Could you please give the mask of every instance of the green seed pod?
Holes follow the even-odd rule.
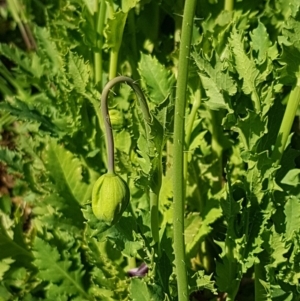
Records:
[[[112,173],[108,173],[101,176],[96,182],[93,188],[92,195],[92,208],[93,212],[98,219],[105,222],[106,224],[111,225],[115,224],[119,220],[126,208],[129,202],[130,198],[130,194],[128,186],[126,182],[119,176]]]
[[[125,122],[124,118],[123,113],[118,110],[114,109],[111,109],[109,112],[110,117],[111,125],[113,129],[118,131],[123,129],[125,124]]]

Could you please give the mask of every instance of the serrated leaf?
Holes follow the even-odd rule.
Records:
[[[260,81],[260,72],[257,68],[253,60],[251,60],[245,52],[244,47],[243,36],[237,32],[238,31],[234,28],[231,35],[230,40],[231,50],[234,56],[235,66],[240,78],[244,79],[243,80],[243,84],[242,88],[245,94],[250,94],[255,93],[255,97],[257,97],[256,89],[257,85]]]
[[[72,53],[70,50],[68,58],[68,72],[70,77],[73,82],[75,90],[76,90],[80,93],[84,94],[86,90],[86,87],[90,79],[89,76],[89,66],[84,62],[83,58],[78,57],[77,53]]]
[[[81,205],[85,203],[90,199],[91,195],[92,185],[88,184],[83,181],[82,169],[82,165],[78,158],[75,157],[72,153],[68,151],[61,145],[57,144],[53,138],[48,144],[45,162],[46,167],[60,195],[72,201]]]
[[[47,131],[54,135],[57,135],[60,131],[53,123],[51,119],[47,116],[45,116],[35,108],[31,108],[28,104],[15,98],[13,99],[12,99],[8,102],[1,102],[0,105],[0,109],[10,113],[15,116],[19,119],[31,122],[36,122],[40,124],[40,129],[44,131]]]
[[[269,48],[271,43],[270,42],[268,34],[265,27],[263,23],[259,22],[257,28],[253,30],[253,32],[251,35],[253,49],[258,53],[258,63],[260,64],[264,62],[266,60],[268,53]]]
[[[51,37],[49,31],[45,28],[36,27],[35,30],[35,39],[36,37],[38,43],[37,52],[38,56],[40,57],[43,64],[52,74],[56,74],[61,72],[63,68],[63,60],[61,55]]]
[[[1,161],[5,164],[11,169],[18,172],[22,173],[23,171],[23,164],[22,159],[20,155],[20,153],[13,151],[7,148],[0,148],[0,161]]]
[[[237,126],[233,127],[232,129],[240,134],[240,139],[245,149],[248,150],[254,151],[256,148],[259,141],[267,131],[266,117],[262,120],[261,116],[251,111],[246,112],[248,113],[246,117],[238,119]]]
[[[126,256],[133,257],[137,256],[138,251],[142,249],[143,247],[142,241],[138,239],[137,230],[136,220],[131,216],[122,216],[118,223],[113,227],[111,227],[106,233],[105,231],[105,236],[115,243],[116,247]]]
[[[274,225],[270,230],[270,237],[269,244],[272,250],[271,256],[272,260],[270,266],[277,268],[278,265],[286,262],[286,258],[284,255],[288,252],[289,248],[286,244],[285,244],[283,235],[276,232]]]
[[[200,290],[207,289],[214,294],[217,294],[217,290],[215,287],[215,281],[211,280],[212,276],[213,275],[205,275],[205,272],[203,271],[198,271],[191,277],[194,278],[195,278],[196,286],[191,288],[193,290]]]
[[[120,47],[122,41],[122,37],[127,17],[127,13],[125,13],[122,11],[118,11],[113,14],[112,18],[108,18],[107,24],[104,31],[104,34],[106,38],[106,46],[113,51],[118,51]]]
[[[44,281],[48,281],[51,283],[56,284],[54,288],[57,294],[75,295],[75,296],[79,294],[86,299],[90,300],[91,299],[85,291],[82,284],[82,279],[84,272],[82,271],[82,267],[76,267],[76,270],[74,270],[74,265],[71,260],[71,258],[62,258],[58,251],[55,247],[50,246],[48,243],[37,237],[34,243],[34,251],[33,251],[35,258],[34,263],[39,270],[39,278]]]
[[[133,301],[150,301],[148,300],[155,301],[159,301],[164,300],[161,290],[157,285],[151,286],[147,286],[147,285],[143,279],[136,278],[132,278],[131,281],[130,288],[130,292],[132,300]]]
[[[12,62],[18,66],[22,71],[27,73],[39,79],[42,75],[44,70],[39,57],[36,53],[32,53],[30,56],[25,52],[18,48],[14,46],[6,44],[0,44],[0,53]]]
[[[237,264],[230,262],[228,258],[224,257],[221,262],[217,261],[216,264],[216,275],[217,273],[216,279],[216,283],[220,291],[227,292],[231,294],[232,294],[232,292],[239,283],[239,278],[240,278],[237,271]],[[226,275],[226,277],[223,276]]]
[[[26,243],[25,242],[22,226],[20,223],[16,224],[13,228],[10,235],[9,234],[7,227],[5,224],[5,220],[9,220],[2,214],[0,221],[0,260],[6,258],[10,257],[22,262],[29,262],[32,260],[32,256]]]
[[[175,78],[173,74],[166,69],[166,67],[159,63],[157,59],[153,56],[141,53],[141,59],[139,63],[139,72],[151,100],[155,104],[159,104],[163,102],[168,96],[171,92],[174,87],[175,82]]]
[[[213,53],[214,57],[214,60],[216,60],[215,66],[212,66],[210,62],[203,58],[198,53],[194,52],[192,55],[198,68],[199,68],[200,72],[199,74],[204,88],[209,99],[206,103],[210,109],[216,110],[221,109],[227,109],[229,108],[228,104],[225,99],[224,94],[225,92],[229,95],[234,95],[237,90],[236,85],[226,70],[224,70],[223,62],[220,61],[220,59],[216,53]]]

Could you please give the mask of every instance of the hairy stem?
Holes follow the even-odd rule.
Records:
[[[138,97],[143,115],[146,122],[149,123],[151,122],[151,117],[147,102],[142,91],[139,86],[135,82],[135,81],[128,77],[123,76],[119,76],[109,81],[105,86],[102,93],[101,98],[101,111],[105,129],[106,137],[107,153],[108,165],[107,163],[108,173],[114,173],[115,171],[114,145],[113,134],[110,119],[108,108],[108,96],[110,91],[116,84],[121,83],[126,83],[134,90]]]
[[[298,79],[298,84],[293,88],[290,94],[286,109],[281,124],[275,145],[272,155],[273,163],[274,161],[277,165],[279,164],[285,148],[292,126],[300,101],[300,84]]]
[[[95,67],[95,82],[96,84],[100,82],[101,82],[102,74],[102,57],[103,37],[103,33],[105,20],[106,10],[106,3],[107,2],[98,0],[98,3],[97,8],[98,6],[97,15],[97,22],[96,29],[99,36],[99,38],[97,42],[97,50],[94,54],[94,60],[95,64],[94,69]],[[100,10],[99,8],[100,5]]]
[[[173,215],[174,237],[174,244],[175,262],[177,278],[178,296],[178,301],[186,301],[189,299],[187,279],[187,274],[185,262],[184,222],[184,163],[183,159],[184,145],[184,138],[186,99],[186,94],[188,74],[188,67],[192,34],[194,13],[197,1],[195,0],[186,0],[184,8],[184,12],[182,26],[181,40],[179,56],[178,75],[176,92],[175,109],[174,132],[174,165],[173,188],[173,192],[174,196],[173,201],[173,206],[174,210]]]

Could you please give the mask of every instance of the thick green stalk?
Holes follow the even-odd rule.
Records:
[[[96,27],[97,33],[99,36],[99,38],[97,42],[97,50],[94,54],[94,58],[95,66],[94,65],[95,71],[95,82],[96,84],[100,82],[101,82],[102,76],[102,57],[103,37],[103,33],[105,20],[106,10],[106,3],[107,2],[98,0],[97,3],[97,23]]]
[[[117,74],[118,57],[119,53],[119,49],[112,49],[110,53],[110,57],[109,74],[109,80],[111,80],[115,78]]]
[[[299,79],[297,85],[293,88],[290,94],[286,109],[281,124],[275,145],[272,155],[272,158],[274,162],[278,165],[279,164],[287,142],[297,110],[298,107],[300,102],[300,81]]]
[[[224,6],[224,10],[231,11],[233,10],[234,4],[234,0],[225,0]]]
[[[174,135],[174,165],[173,169],[174,173],[173,178],[173,192],[174,196],[173,200],[174,204],[173,203],[174,247],[176,272],[177,276],[178,300],[181,301],[187,301],[189,298],[186,267],[185,260],[184,224],[184,164],[183,155],[185,142],[184,139],[186,99],[186,95],[188,74],[188,67],[192,34],[194,13],[197,0],[186,0],[184,8],[184,13],[183,17],[179,57],[178,72],[175,106]]]

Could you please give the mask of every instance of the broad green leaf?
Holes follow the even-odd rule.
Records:
[[[185,228],[185,233],[186,253],[190,256],[189,252],[192,252],[196,245],[205,239],[205,238],[213,229],[211,225],[218,219],[222,216],[222,210],[217,199],[210,199],[207,207],[202,215],[202,217],[198,216],[193,216],[191,221],[189,221],[189,226]]]
[[[151,286],[147,286],[147,285],[143,279],[137,278],[133,278],[131,279],[130,290],[131,300],[134,301],[150,301],[148,300],[154,301],[158,301],[165,300],[165,299],[162,294],[159,287],[157,285]]]
[[[267,131],[266,117],[262,120],[261,121],[261,116],[249,110],[247,116],[243,118],[239,118],[237,124],[233,128],[233,130],[238,132],[239,134],[240,141],[242,142],[243,146],[246,150],[253,151],[255,150],[259,141]]]
[[[151,300],[151,297],[148,288],[146,284],[142,279],[136,278],[132,278],[130,286],[130,292],[132,300],[133,301],[147,301]]]
[[[28,246],[25,241],[24,233],[23,232],[22,225],[19,223],[13,226],[13,229],[9,229],[7,223],[10,222],[7,216],[1,214],[0,225],[0,259],[11,258],[15,259],[22,262],[29,263],[32,259],[32,255],[29,250]]]
[[[284,212],[286,216],[286,235],[289,240],[293,237],[294,232],[299,232],[300,226],[300,201],[297,197],[293,196],[290,196],[287,201],[285,205]]]
[[[70,201],[72,201],[82,205],[89,200],[91,195],[92,185],[88,184],[83,181],[83,172],[82,165],[79,159],[75,157],[72,153],[66,150],[63,146],[58,144],[54,140],[50,140],[47,149],[46,157],[44,161],[51,178],[55,185],[58,192],[61,196],[66,198]]]
[[[3,281],[5,272],[9,270],[10,266],[14,261],[14,260],[10,258],[6,258],[0,261],[0,281]]]
[[[136,257],[138,253],[143,247],[142,241],[139,239],[139,235],[137,235],[137,226],[136,221],[133,217],[129,216],[122,216],[119,222],[115,226],[111,228],[105,233],[105,237],[113,241],[116,246],[116,248],[120,250],[124,255],[131,257]]]
[[[141,1],[139,0],[122,0],[122,11],[126,13],[133,8],[137,6],[137,4]]]
[[[268,34],[265,27],[263,23],[259,22],[257,28],[253,30],[253,33],[251,34],[252,44],[253,49],[258,53],[258,63],[261,64],[265,61],[268,55],[268,51],[271,43],[270,42]]]
[[[145,54],[141,53],[141,59],[139,63],[139,72],[143,82],[151,101],[155,104],[159,104],[163,102],[172,92],[174,88],[175,80],[174,76],[171,72],[166,69],[166,67],[159,63],[159,61],[154,57],[150,55]]]
[[[113,14],[112,18],[108,18],[107,24],[104,31],[104,34],[106,38],[106,46],[113,51],[116,52],[119,50],[122,41],[122,37],[127,17],[127,13],[125,13],[122,11],[118,11]]]
[[[282,184],[284,184],[296,187],[299,186],[300,186],[300,170],[298,169],[293,169],[289,170],[281,181]]]
[[[10,298],[14,298],[13,297],[6,287],[2,284],[0,284],[0,301],[6,301],[12,299]]]
[[[239,279],[242,277],[240,276],[237,270],[238,263],[234,262],[231,262],[227,257],[223,257],[225,258],[222,258],[222,262],[217,261],[216,264],[216,283],[220,291],[225,291],[229,293],[231,297],[233,293],[235,289],[239,284]]]
[[[270,230],[270,238],[269,244],[272,250],[271,256],[272,260],[270,266],[277,268],[279,264],[285,263],[286,259],[285,255],[288,251],[290,247],[286,245],[283,235],[276,232],[274,225]]]

